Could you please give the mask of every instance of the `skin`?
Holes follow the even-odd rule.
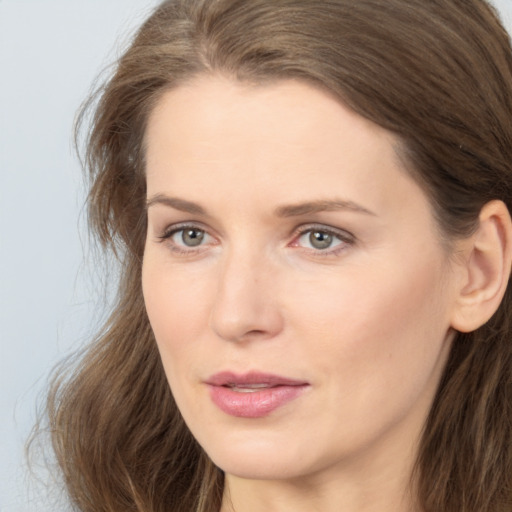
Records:
[[[442,244],[427,196],[401,165],[394,136],[355,114],[324,92],[294,80],[263,86],[245,85],[210,75],[165,93],[151,114],[147,129],[148,232],[143,265],[143,288],[147,310],[173,395],[189,428],[213,461],[227,473],[223,512],[283,511],[392,512],[416,510],[409,486],[418,440],[449,352],[462,277],[468,275]],[[224,413],[212,401],[204,380],[225,369],[241,373],[258,370],[308,382],[306,392],[263,418],[237,418]],[[283,217],[283,206],[321,201],[343,201],[342,207],[316,211],[289,211]],[[317,249],[308,236],[314,230],[332,234],[332,247]],[[183,225],[194,227],[204,237],[198,246],[189,246],[183,236]]]

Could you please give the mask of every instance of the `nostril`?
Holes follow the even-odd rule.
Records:
[[[261,330],[251,330],[245,335],[248,336],[255,336],[264,335],[265,333],[265,331]]]
[[[243,342],[262,340],[274,337],[282,328],[283,321],[279,305],[273,299],[269,291],[269,287],[265,287],[265,290],[257,289],[248,289],[247,286],[242,286],[238,280],[233,281],[224,276],[211,310],[209,320],[211,329],[218,337],[228,341]]]

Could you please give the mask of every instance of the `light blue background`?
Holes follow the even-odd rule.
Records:
[[[158,0],[0,0],[0,426],[0,512],[57,512],[64,509],[47,503],[42,488],[26,472],[23,460],[24,443],[35,420],[35,406],[37,398],[45,388],[48,374],[53,365],[74,347],[90,337],[98,321],[96,305],[101,292],[86,246],[81,240],[80,233],[84,234],[82,205],[84,198],[80,168],[72,148],[72,127],[75,114],[99,72],[115,59],[135,29]],[[512,29],[512,0],[494,0],[508,27]]]
[[[156,4],[157,0],[0,0],[0,440],[0,512],[58,512],[66,508],[48,503],[35,481],[26,474],[23,461],[23,446],[35,419],[36,397],[45,389],[48,372],[59,359],[90,336],[97,322],[94,308],[97,298],[94,270],[84,256],[80,237],[83,198],[81,171],[72,147],[72,128],[75,114],[99,72],[115,59],[133,31]]]

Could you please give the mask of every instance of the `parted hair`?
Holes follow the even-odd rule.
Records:
[[[492,6],[484,0],[169,0],[160,4],[139,30],[110,78],[97,92],[84,112],[94,112],[88,128],[84,161],[90,185],[88,208],[90,227],[106,252],[115,253],[120,270],[117,300],[105,325],[73,366],[62,367],[53,379],[46,410],[55,452],[71,502],[82,512],[219,512],[223,489],[223,473],[210,460],[186,427],[171,395],[145,309],[141,286],[141,270],[146,232],[146,207],[144,135],[148,116],[162,95],[199,75],[218,74],[247,83],[262,84],[287,79],[302,80],[330,93],[355,112],[395,134],[407,169],[429,197],[443,241],[469,236],[476,226],[483,204],[497,198],[512,209],[512,52],[508,35]],[[422,434],[414,475],[416,497],[422,512],[510,512],[512,508],[512,370],[511,291],[509,287],[496,314],[484,326],[471,333],[458,333]]]

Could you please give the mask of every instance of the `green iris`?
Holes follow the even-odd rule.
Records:
[[[316,249],[320,249],[320,250],[329,248],[332,244],[333,240],[333,235],[322,231],[312,231],[309,236],[309,241],[312,247]]]
[[[185,246],[194,247],[200,245],[204,239],[205,233],[203,230],[192,228],[188,229],[183,229],[181,237],[183,242]]]

